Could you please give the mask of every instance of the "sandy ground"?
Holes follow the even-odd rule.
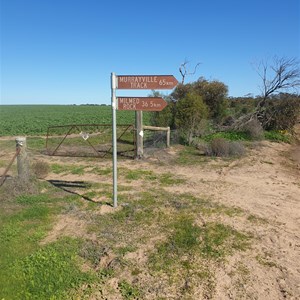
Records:
[[[212,165],[206,167],[192,166],[185,167],[175,166],[170,166],[168,170],[172,173],[181,175],[188,179],[188,185],[172,188],[172,192],[188,192],[207,197],[222,204],[239,208],[247,212],[248,217],[242,216],[238,218],[228,218],[219,216],[221,222],[229,224],[236,229],[246,231],[253,235],[255,241],[251,250],[246,253],[234,255],[222,266],[215,270],[216,282],[216,293],[213,299],[300,299],[300,144],[292,145],[268,142],[264,141],[256,145],[246,157],[229,163],[225,166],[216,162]],[[143,168],[148,167],[145,162]],[[253,222],[249,222],[250,217]]]
[[[300,176],[299,162],[291,158],[290,154],[299,151],[300,147],[291,149],[286,145],[264,142],[262,145],[252,151],[251,155],[213,172],[204,168],[200,171],[195,168],[181,169],[175,171],[189,178],[192,185],[191,190],[195,194],[203,192],[220,203],[241,208],[257,218],[257,223],[249,228],[249,223],[242,218],[237,222],[230,224],[236,228],[252,233],[256,240],[254,249],[243,256],[233,256],[225,266],[225,269],[217,271],[217,290],[216,299],[234,299],[238,298],[247,299],[300,299]],[[262,255],[267,268],[262,268],[257,259],[256,253]],[[241,265],[246,268],[244,271],[249,279],[243,281],[239,269]],[[221,221],[231,223],[230,219]],[[267,220],[262,223],[258,220]],[[231,275],[236,271],[236,276]]]
[[[172,165],[168,166],[168,171],[174,174],[178,174],[187,179],[187,184],[172,188],[173,192],[188,192],[207,197],[222,204],[240,208],[247,213],[235,219],[228,217],[216,216],[220,221],[228,224],[239,230],[243,230],[252,234],[255,241],[250,250],[233,255],[222,265],[215,269],[216,288],[213,299],[300,299],[300,144],[292,145],[264,141],[259,143],[243,158],[225,163],[218,160],[206,166],[188,166]],[[156,164],[158,158],[152,157],[141,161],[120,161],[119,166],[135,168],[151,169],[158,173],[166,171],[166,167]],[[70,234],[74,233],[73,225],[78,228],[84,225],[75,220],[68,219],[67,222],[58,222],[55,227],[57,232],[63,233],[65,231]],[[176,149],[168,149],[168,155],[176,156]],[[73,174],[63,180],[75,180],[79,177]],[[85,180],[97,180],[96,175],[90,174],[91,178],[85,178]],[[47,240],[52,241],[56,234],[51,232]],[[52,163],[56,158],[51,158]],[[48,179],[54,176],[50,174]],[[249,222],[249,216],[253,218]],[[4,168],[0,168],[1,173]]]

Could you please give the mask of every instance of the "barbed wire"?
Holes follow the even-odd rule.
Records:
[[[6,176],[12,165],[16,158],[19,154],[21,150],[21,147],[19,146],[17,147],[16,148],[16,152],[13,157],[8,166],[5,170],[3,174],[1,175],[0,182],[0,188],[3,185],[6,179]]]

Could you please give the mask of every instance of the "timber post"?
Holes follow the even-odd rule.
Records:
[[[137,156],[136,158],[138,159],[143,158],[144,153],[143,146],[143,138],[144,134],[143,129],[143,124],[142,111],[136,111],[136,136]]]
[[[27,148],[26,137],[17,137],[16,140],[16,147],[18,152],[17,159],[17,167],[18,175],[19,179],[27,181],[28,179],[29,181],[29,164],[27,152]]]

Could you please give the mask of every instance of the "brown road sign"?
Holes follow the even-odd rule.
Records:
[[[118,86],[117,84],[117,89],[173,89],[178,83],[177,79],[172,75],[118,75],[117,78]]]
[[[167,105],[167,103],[163,98],[159,97],[117,97],[118,103],[118,110],[125,110],[146,111],[160,111],[164,109]]]

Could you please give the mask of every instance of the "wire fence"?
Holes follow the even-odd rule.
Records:
[[[75,125],[53,126],[48,128],[46,140],[46,154],[53,156],[89,157],[103,157],[112,155],[112,128],[111,124],[77,124]],[[118,154],[125,157],[134,158],[136,149],[135,134],[134,125],[117,125],[117,142]]]
[[[3,185],[7,177],[7,173],[8,173],[16,158],[20,153],[21,149],[22,148],[18,146],[17,148],[16,146],[16,151],[14,155],[8,165],[3,174],[1,175],[0,180],[0,188]]]

